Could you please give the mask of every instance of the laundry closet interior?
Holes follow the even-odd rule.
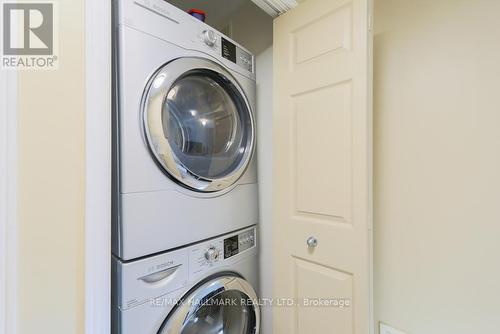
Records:
[[[228,298],[257,301],[260,295],[269,295],[272,282],[270,257],[258,254],[271,254],[271,204],[272,58],[273,18],[249,1],[220,1],[214,2],[178,1],[168,4],[162,1],[125,1],[113,1],[113,115],[112,302],[112,332],[117,334],[152,333],[263,333],[271,331],[270,311],[256,305],[220,306],[215,304]],[[184,304],[177,304],[172,300],[182,300]],[[204,15],[205,25],[199,17]]]

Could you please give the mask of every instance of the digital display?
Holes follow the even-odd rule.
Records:
[[[224,239],[224,259],[226,259],[234,255],[238,254],[239,251],[238,246],[239,245],[238,240],[238,234],[234,236],[226,239]]]
[[[227,40],[222,37],[221,39],[222,53],[222,57],[226,58],[234,63],[236,63],[236,47],[234,44]]]

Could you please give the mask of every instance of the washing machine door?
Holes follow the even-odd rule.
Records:
[[[217,63],[201,58],[179,58],[164,65],[153,75],[144,92],[142,108],[146,138],[152,153],[161,168],[174,180],[185,187],[200,192],[218,192],[231,186],[242,176],[250,161],[254,148],[255,135],[253,114],[247,97],[238,82],[230,73]]]
[[[257,296],[251,285],[239,276],[228,275],[212,279],[191,291],[177,305],[164,322],[158,334],[260,334],[260,308],[257,302]]]

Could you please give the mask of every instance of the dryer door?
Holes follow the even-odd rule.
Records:
[[[235,78],[221,66],[211,61],[200,58],[179,58],[165,65],[157,71],[149,82],[144,93],[142,108],[145,133],[151,151],[160,166],[171,178],[185,187],[199,192],[216,192],[230,187],[242,176],[250,161],[254,146],[254,121],[249,101]]]
[[[183,298],[165,320],[158,334],[258,334],[260,330],[260,308],[257,303],[257,296],[251,285],[240,277],[229,274],[211,280],[194,289]]]

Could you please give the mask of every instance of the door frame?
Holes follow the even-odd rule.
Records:
[[[15,333],[17,324],[17,226],[17,72],[10,70],[0,70],[0,125],[0,240],[0,325],[0,334]]]
[[[85,0],[85,7],[85,104],[86,119],[85,136],[85,259],[84,323],[86,334],[104,334],[110,332],[111,324],[111,175],[111,95],[112,57],[111,46],[112,18],[111,1],[91,0]]]

